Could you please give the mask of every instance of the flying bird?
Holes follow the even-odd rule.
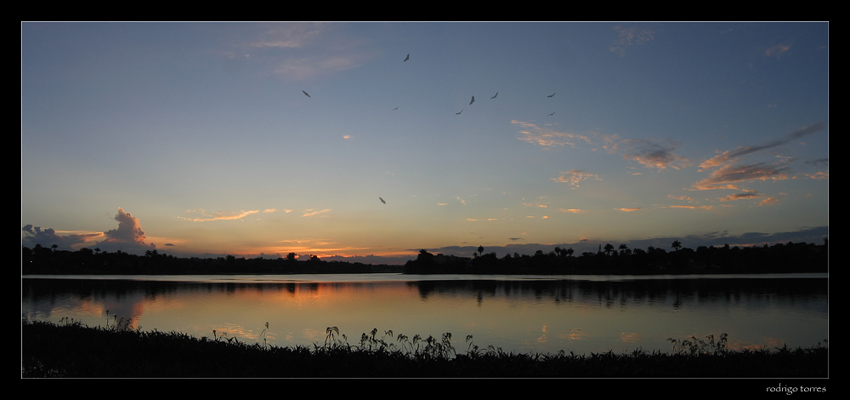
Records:
[[[470,105],[474,103],[475,99],[473,95],[469,104],[470,104]]]
[[[404,62],[405,62],[409,60],[409,55],[408,53],[406,57],[403,61]]]
[[[550,98],[554,96],[556,93],[553,93],[553,94],[546,96]]]
[[[386,204],[386,202],[383,198],[379,196],[380,201],[384,204]]]
[[[307,92],[302,90],[302,93],[308,97],[311,97]]]
[[[496,94],[489,99],[495,99],[497,97],[498,93],[497,91]]]
[[[462,110],[456,113],[456,115],[460,115],[463,111],[463,108]]]
[[[555,114],[555,112],[551,112],[553,113],[548,114],[548,116],[551,116]]]

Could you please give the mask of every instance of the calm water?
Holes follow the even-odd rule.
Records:
[[[519,276],[434,276],[387,274],[350,275],[152,276],[22,277],[22,318],[51,321],[69,318],[91,326],[115,325],[115,318],[130,320],[134,328],[166,332],[177,331],[199,337],[225,334],[247,343],[264,341],[277,346],[311,345],[324,342],[327,327],[337,327],[350,344],[358,344],[361,334],[377,329],[379,338],[389,329],[395,334],[440,338],[443,333],[451,333],[453,346],[459,351],[466,351],[468,334],[481,349],[492,345],[507,352],[534,353],[556,353],[561,350],[583,353],[614,351],[620,353],[637,349],[669,351],[672,346],[667,338],[683,339],[728,333],[730,348],[782,347],[810,347],[828,340],[828,275],[793,275],[695,277]]]

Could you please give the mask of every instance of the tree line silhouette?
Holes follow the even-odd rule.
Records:
[[[537,250],[533,255],[507,254],[499,259],[495,252],[486,253],[481,245],[470,257],[436,254],[421,249],[416,258],[403,265],[369,264],[344,261],[324,261],[313,255],[306,260],[299,260],[294,252],[278,259],[237,257],[232,255],[211,258],[189,257],[184,259],[149,249],[144,255],[134,255],[122,251],[106,252],[84,248],[76,251],[58,250],[55,246],[48,248],[37,244],[32,248],[22,246],[21,271],[22,275],[53,274],[223,274],[354,273],[401,272],[413,274],[645,274],[734,273],[780,273],[829,272],[828,239],[824,239],[824,244],[794,243],[741,247],[725,245],[721,247],[701,246],[694,250],[685,247],[677,240],[672,243],[672,252],[651,246],[646,249],[631,249],[626,246],[600,245],[598,251],[575,255],[573,249],[557,247],[548,252]]]
[[[481,245],[471,258],[437,255],[421,249],[416,259],[406,263],[405,270],[409,273],[524,274],[667,274],[710,273],[777,273],[828,272],[829,263],[828,252],[828,239],[824,239],[824,244],[793,243],[746,247],[729,247],[700,246],[695,250],[684,248],[679,240],[672,241],[673,252],[651,246],[646,249],[629,249],[627,245],[621,245],[617,248],[610,244],[600,245],[598,252],[585,252],[575,257],[573,248],[555,247],[553,251],[537,250],[534,255],[507,254],[499,259],[494,252],[486,253]]]
[[[75,251],[57,250],[55,246],[48,248],[37,244],[31,249],[22,245],[22,265],[21,270],[23,275],[56,274],[236,274],[339,273],[399,272],[402,267],[389,265],[373,265],[354,262],[324,261],[315,256],[311,256],[306,260],[300,260],[294,252],[278,259],[237,257],[232,255],[205,258],[197,257],[178,257],[153,250],[147,250],[144,255],[136,255],[121,251],[109,252],[86,248]]]

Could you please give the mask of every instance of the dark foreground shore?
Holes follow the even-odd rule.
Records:
[[[85,326],[78,323],[59,323],[26,321],[22,322],[21,378],[376,378],[828,378],[828,347],[819,344],[799,349],[727,350],[722,341],[682,340],[677,350],[668,353],[635,351],[627,354],[608,353],[584,355],[566,354],[510,354],[494,349],[465,348],[457,350],[445,336],[441,339],[423,339],[414,346],[399,347],[365,334],[357,345],[333,341],[316,344],[312,347],[281,347],[244,344],[233,338],[229,340],[192,337],[181,333],[149,332]]]

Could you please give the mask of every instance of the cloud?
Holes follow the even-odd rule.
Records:
[[[553,181],[561,183],[568,183],[574,188],[578,188],[580,183],[589,179],[600,180],[600,178],[595,174],[576,169],[568,171],[561,171],[561,176],[556,178],[552,178]]]
[[[542,147],[552,148],[568,146],[576,148],[579,143],[587,144],[593,146],[599,146],[612,154],[619,154],[625,159],[637,162],[645,167],[663,170],[668,168],[677,169],[691,165],[690,160],[675,153],[677,146],[673,143],[661,143],[649,140],[635,139],[619,139],[617,135],[609,135],[596,133],[591,136],[558,131],[531,123],[514,120],[511,123],[521,127],[519,140],[538,145]]]
[[[719,201],[723,202],[741,200],[751,199],[763,197],[763,195],[759,194],[754,191],[746,191],[745,193],[741,193],[731,194],[720,198]]]
[[[256,38],[248,42],[248,47],[257,48],[290,49],[301,48],[319,38],[325,30],[326,25],[315,23],[285,23],[281,24],[258,25],[265,31]]]
[[[767,198],[766,198],[759,203],[759,206],[765,206],[777,204],[779,203],[779,199],[773,197],[769,197]]]
[[[737,184],[750,181],[784,180],[792,178],[787,174],[789,164],[794,159],[785,158],[773,163],[767,163],[763,162],[747,164],[736,164],[739,158],[748,155],[777,147],[827,129],[823,123],[819,122],[791,132],[780,139],[753,146],[743,146],[731,151],[726,151],[705,161],[700,164],[701,170],[713,169],[709,177],[695,183],[692,189],[699,190],[728,189],[738,189]]]
[[[344,71],[358,67],[365,63],[365,57],[357,55],[336,55],[332,56],[323,56],[296,58],[287,59],[278,64],[274,69],[275,74],[300,80],[319,75]]]
[[[37,244],[46,247],[56,246],[59,250],[76,250],[90,243],[107,252],[119,250],[134,254],[142,254],[146,251],[156,248],[154,244],[147,244],[145,235],[137,218],[119,208],[115,220],[119,222],[118,228],[100,233],[59,235],[53,228],[43,229],[29,225],[24,226],[23,230],[27,235],[22,238],[22,246],[33,247]],[[101,242],[96,240],[104,238]]]
[[[145,243],[145,234],[138,219],[129,213],[125,213],[121,207],[118,207],[118,213],[115,217],[115,220],[118,221],[118,229],[114,229],[103,233],[106,235],[106,240],[100,243],[115,244],[121,244],[138,245],[148,247]]]
[[[689,205],[672,205],[667,207],[672,208],[683,209],[700,210],[698,209],[706,210],[710,210],[714,208],[714,206],[706,205],[699,206]]]
[[[302,215],[302,217],[311,217],[313,216],[325,214],[330,212],[332,210],[330,209],[317,210],[311,209],[307,209]]]
[[[783,145],[792,141],[821,131],[825,129],[825,125],[820,122],[813,124],[791,132],[781,139],[772,141],[755,146],[747,146],[741,147],[732,151],[727,151],[701,163],[699,168],[707,169],[717,167],[728,162],[733,162],[739,157]]]
[[[690,197],[685,195],[679,196],[668,195],[669,198],[676,200],[691,202],[693,202],[693,199]]]
[[[575,147],[577,142],[591,143],[590,138],[584,135],[569,133],[565,132],[561,132],[548,128],[541,127],[536,124],[514,120],[510,122],[515,125],[519,125],[521,128],[519,140],[545,147],[561,147],[566,146]]]
[[[199,209],[195,210],[188,210],[189,213],[197,213],[201,214],[201,217],[192,218],[182,217],[177,218],[194,222],[204,222],[228,220],[239,220],[249,215],[260,213],[260,210],[250,210],[246,211],[244,210],[237,212],[209,212],[203,209]],[[272,213],[278,211],[275,209],[266,209],[261,212],[264,213]]]
[[[25,235],[22,239],[22,246],[31,248],[37,245],[44,247],[52,247],[55,245],[58,250],[73,250],[74,248],[96,239],[104,237],[103,233],[74,234],[62,235],[58,234],[53,228],[48,228],[44,229],[29,224],[21,228]]]
[[[627,48],[647,43],[654,39],[655,32],[649,28],[639,27],[625,27],[618,25],[613,28],[617,34],[617,36],[614,42],[609,49],[623,57]]]
[[[668,168],[679,169],[690,165],[690,161],[686,158],[675,154],[676,145],[672,143],[668,143],[664,144],[646,140],[627,139],[616,141],[611,136],[608,140],[610,144],[605,146],[609,152],[621,154],[625,159],[635,161],[647,168],[654,168],[658,170],[663,170]]]
[[[739,190],[738,184],[744,182],[756,181],[779,180],[791,179],[785,172],[789,169],[784,165],[788,162],[782,162],[773,164],[759,163],[744,165],[725,165],[712,172],[709,177],[697,182],[692,186],[694,190],[703,190],[728,189]]]
[[[668,168],[678,169],[690,165],[690,160],[675,153],[676,145],[672,143],[660,143],[648,140],[634,139],[620,139],[615,135],[596,134],[592,135],[601,143],[597,143],[591,136],[558,131],[531,123],[513,120],[512,123],[521,127],[519,140],[549,148],[569,146],[576,149],[578,142],[594,146],[599,145],[610,153],[622,155],[625,159],[635,161],[646,167],[661,170]]]
[[[249,24],[246,33],[249,37],[238,44],[240,51],[247,52],[246,57],[255,60],[261,60],[262,65],[270,65],[273,73],[284,78],[297,81],[309,78],[347,70],[361,66],[372,56],[360,51],[347,49],[358,45],[361,41],[349,35],[333,34],[336,30],[334,24],[305,22],[291,22],[293,23]],[[311,51],[311,56],[304,55],[307,49]]]
[[[788,51],[790,50],[791,46],[786,44],[777,44],[765,50],[764,55],[770,57],[780,57]]]

